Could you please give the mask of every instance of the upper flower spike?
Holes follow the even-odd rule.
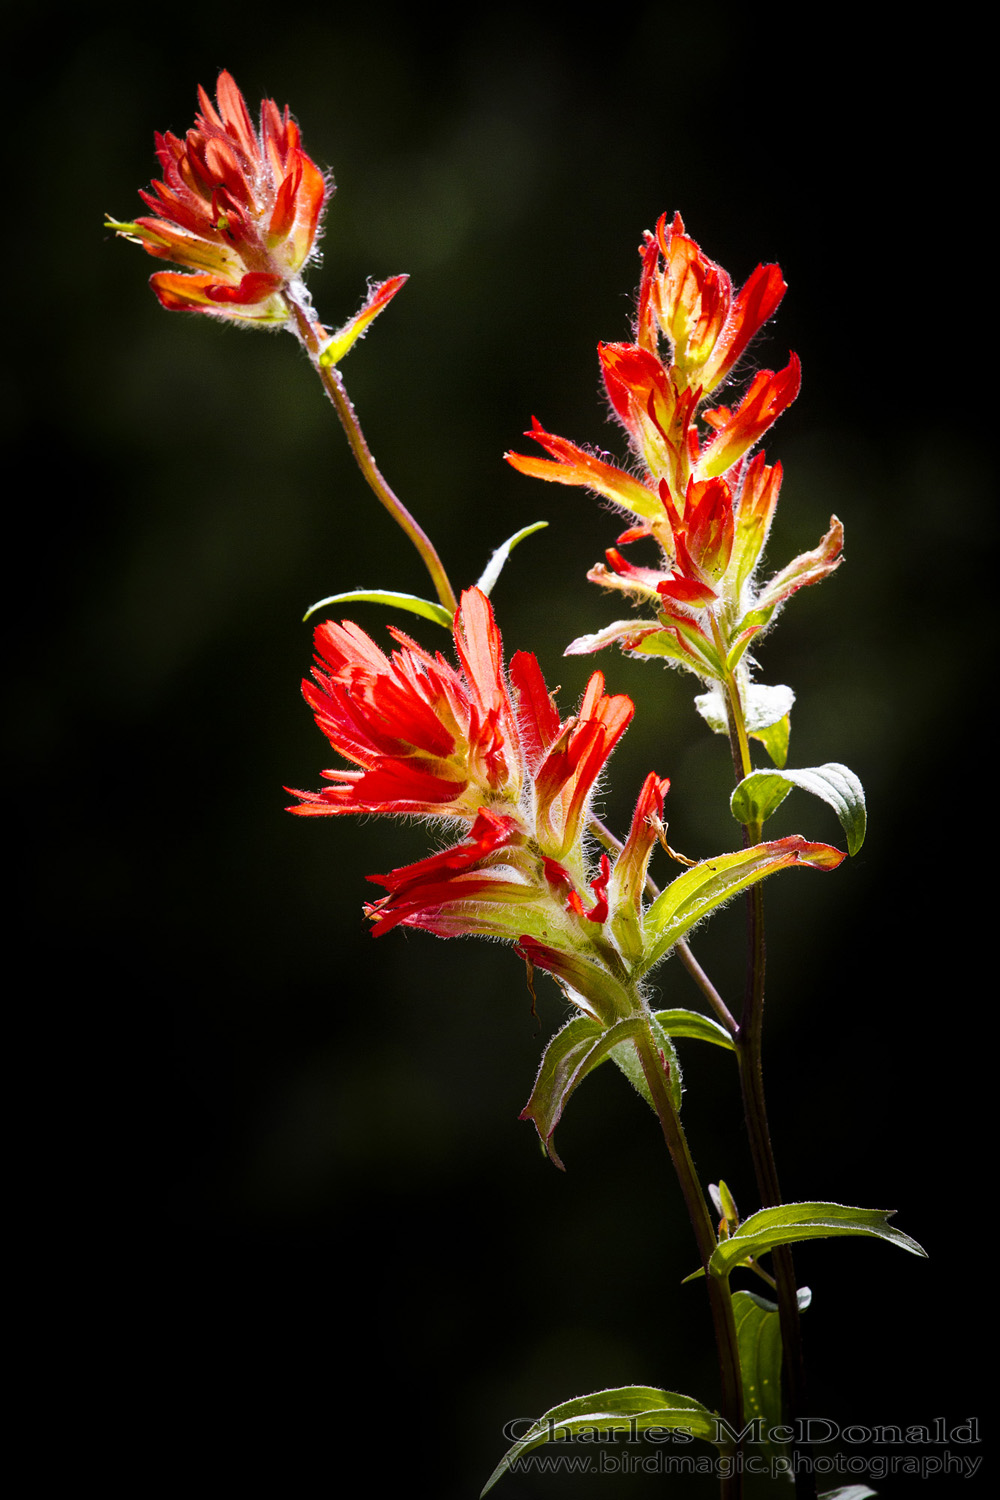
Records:
[[[549,456],[543,459],[509,452],[506,460],[520,472],[555,482],[589,487],[624,512],[632,522],[587,577],[655,608],[656,619],[622,620],[570,644],[569,655],[597,650],[616,640],[626,650],[680,661],[705,681],[723,681],[738,665],[751,640],[766,628],[783,602],[801,587],[818,581],[839,566],[843,536],[836,517],[818,547],[798,558],[762,588],[755,580],[780,487],[781,465],[766,466],[762,452],[750,452],[797,396],[802,372],[795,353],[782,371],[758,370],[733,405],[717,404],[717,393],[766,320],[774,314],[786,290],[778,265],[759,265],[737,294],[727,273],[703,253],[676,214],[670,227],[664,215],[640,248],[642,267],[634,341],[597,346],[605,388],[614,415],[626,431],[637,463],[631,473],[544,429],[535,419],[530,434]],[[636,566],[618,548],[647,538],[660,547],[660,567]]]
[[[111,221],[111,227],[142,244],[149,254],[188,268],[190,273],[160,272],[151,277],[151,284],[164,308],[190,310],[253,323],[285,323],[290,315],[280,291],[301,272],[314,252],[323,208],[333,186],[301,147],[299,129],[286,107],[282,114],[273,100],[262,100],[259,129],[255,130],[244,99],[230,73],[223,71],[219,76],[214,107],[205,90],[198,88],[201,111],[183,141],[169,132],[156,135],[156,152],[164,177],[140,195],[154,214],[126,225]]]
[[[693,372],[704,396],[717,386],[732,369],[763,324],[775,313],[787,288],[777,264],[759,265],[734,298],[730,278],[686,233],[679,212],[668,229],[665,214],[658,220],[655,235],[647,233],[643,250],[643,273],[639,296],[638,343],[655,354],[658,328],[673,344],[673,366],[677,372]]]

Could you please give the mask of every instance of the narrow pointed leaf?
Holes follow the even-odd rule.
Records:
[[[365,590],[361,589],[342,593],[324,598],[312,605],[303,618],[307,619],[318,610],[331,605],[349,602],[372,602],[400,608],[428,619],[451,631],[454,617],[442,605],[409,594],[383,590]]]
[[[723,1278],[749,1256],[758,1257],[776,1246],[835,1236],[862,1236],[879,1238],[922,1257],[927,1253],[915,1240],[889,1225],[888,1220],[894,1211],[869,1210],[831,1203],[807,1202],[766,1209],[754,1214],[740,1225],[736,1233],[718,1245],[709,1262],[709,1271]]]
[[[544,520],[521,529],[495,550],[476,585],[485,595],[489,596],[511,552],[523,539],[536,532],[547,527],[549,523]]]
[[[672,1038],[682,1037],[699,1039],[730,1050],[734,1050],[734,1043],[728,1031],[719,1023],[700,1013],[684,1009],[671,1009],[654,1012],[654,1018],[668,1035]]]
[[[736,894],[770,874],[795,864],[820,869],[835,869],[846,856],[830,845],[810,843],[799,836],[792,836],[700,862],[673,881],[652,904],[645,916],[644,932],[647,954],[642,965],[642,972],[648,971],[688,930]]]
[[[660,628],[657,622],[631,619],[616,621],[597,632],[578,637],[565,648],[563,655],[573,655],[592,654],[616,642],[626,650],[625,643],[635,638],[657,632]]]
[[[605,1030],[599,1022],[584,1016],[574,1018],[551,1039],[545,1050],[531,1096],[521,1115],[521,1119],[532,1119],[544,1147],[553,1163],[564,1170],[564,1165],[554,1147],[552,1136],[570,1096],[586,1075],[612,1052],[620,1043],[627,1042],[648,1024],[648,1018],[641,1014],[626,1019]]]
[[[338,364],[359,339],[363,338],[372,322],[387,305],[409,278],[405,275],[396,275],[377,285],[370,286],[366,301],[356,314],[329,338],[322,351],[319,362],[321,366],[327,368]]]
[[[630,1386],[591,1393],[551,1408],[508,1450],[482,1490],[482,1498],[507,1471],[517,1472],[519,1458],[551,1441],[565,1440],[582,1433],[592,1440],[599,1434],[629,1434],[655,1428],[681,1429],[714,1445],[717,1419],[714,1413],[693,1398],[681,1394],[643,1386]]]
[[[769,769],[755,771],[741,781],[732,794],[731,807],[734,815],[742,824],[763,823],[775,810],[795,786],[811,793],[827,803],[835,812],[847,838],[849,852],[852,856],[862,847],[866,829],[866,809],[863,787],[858,777],[847,767],[839,763],[828,763],[821,766],[801,770]]]

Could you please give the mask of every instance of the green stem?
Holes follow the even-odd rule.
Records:
[[[306,306],[300,302],[290,288],[286,287],[284,294],[286,303],[294,319],[297,336],[305,348],[343,427],[355,459],[366,481],[379,501],[396,521],[413,544],[428,570],[440,603],[452,614],[457,610],[457,600],[437,551],[426,534],[389,485],[375,463],[339,370],[333,365],[321,364],[322,341]]]
[[[763,1208],[780,1206],[782,1199],[766,1112],[762,1067],[762,1042],[766,954],[762,887],[758,883],[747,894],[747,970],[744,1004],[735,1043],[745,1117],[758,1191]],[[805,1374],[796,1279],[791,1250],[786,1245],[772,1250],[783,1352],[783,1376],[786,1418],[797,1432],[797,1421],[806,1415]],[[728,670],[724,682],[728,710],[731,750],[737,782],[753,770],[740,692],[734,673]],[[796,1500],[816,1500],[816,1483],[808,1465],[795,1466]],[[755,823],[744,826],[745,847],[762,842],[762,824]],[[718,627],[713,619],[719,647]]]
[[[718,1242],[711,1215],[697,1176],[685,1136],[671,1097],[664,1061],[655,1044],[651,1032],[647,1030],[635,1038],[636,1051],[651,1094],[692,1225],[706,1279],[716,1341],[722,1388],[721,1414],[733,1432],[740,1434],[743,1429],[743,1394],[737,1335],[728,1278],[719,1278],[708,1271],[708,1263]],[[739,1500],[743,1492],[742,1475],[737,1464],[732,1464],[732,1473],[721,1478],[721,1500]],[[728,1454],[735,1457],[735,1451],[731,1447]]]
[[[738,1031],[738,1025],[719,993],[691,951],[686,941],[682,939],[675,944],[675,949],[682,963],[730,1034],[735,1037]],[[590,830],[604,847],[610,851],[620,853],[623,847],[622,843],[596,815],[591,814],[588,825]],[[660,889],[647,873],[645,880],[645,889],[651,900],[655,900],[660,894]]]

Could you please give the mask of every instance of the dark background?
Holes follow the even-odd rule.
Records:
[[[775,366],[800,353],[804,391],[766,442],[787,475],[768,555],[775,569],[818,540],[835,509],[847,527],[846,563],[833,579],[796,597],[760,653],[763,678],[796,688],[791,764],[846,761],[867,785],[871,832],[861,855],[834,875],[789,874],[770,884],[767,1080],[784,1194],[895,1208],[929,1262],[869,1242],[822,1242],[797,1257],[816,1299],[805,1323],[814,1409],[842,1424],[959,1422],[985,1411],[969,1361],[979,1332],[983,1171],[987,868],[976,783],[985,784],[985,632],[991,583],[981,360],[994,276],[984,236],[983,129],[970,38],[880,22],[878,10],[792,12],[657,4],[576,17],[507,5],[461,14],[403,6],[200,14],[45,7],[13,41],[30,86],[9,120],[9,427],[12,628],[10,797],[28,835],[16,857],[14,945],[29,955],[16,995],[32,1039],[13,1053],[28,1085],[22,1119],[45,1354],[34,1388],[112,1475],[142,1480],[173,1465],[232,1480],[278,1459],[283,1494],[362,1465],[365,1494],[425,1483],[443,1500],[475,1493],[503,1449],[502,1424],[592,1388],[650,1382],[716,1401],[704,1294],[677,1284],[695,1256],[653,1119],[610,1069],[587,1083],[560,1130],[565,1176],[545,1163],[520,1112],[563,1002],[545,980],[535,1022],[521,964],[509,950],[397,932],[374,944],[361,917],[365,878],[428,851],[420,826],[289,818],[282,785],[314,787],[330,755],[297,691],[311,654],[304,609],[322,595],[362,585],[426,592],[420,562],[369,496],[296,344],[163,313],[144,284],[155,264],[101,228],[102,214],[131,218],[154,171],[153,128],[185,132],[201,84],[228,66],[248,97],[291,102],[310,152],[338,183],[312,288],[320,317],[335,326],[360,304],[366,280],[406,270],[412,279],[343,370],[380,466],[433,536],[456,583],[469,584],[507,534],[544,517],[493,592],[507,650],[534,649],[568,711],[596,663],[641,706],[607,781],[605,816],[621,831],[647,769],[670,775],[671,842],[696,857],[734,846],[727,751],[692,711],[692,679],[617,656],[563,660],[562,646],[618,611],[583,579],[617,528],[583,492],[528,481],[501,463],[535,412],[550,430],[624,454],[598,390],[596,341],[628,337],[641,231],[672,210],[739,284],[760,260],[779,260],[791,290],[753,358]],[[746,1213],[756,1206],[730,1066],[687,1044],[685,1116],[703,1178],[728,1180]],[[734,1004],[742,974],[742,913],[734,906],[696,937],[695,947]],[[663,1480],[505,1480],[508,1495],[650,1494]],[[770,827],[837,839],[827,808],[793,796]],[[657,976],[665,1005],[697,1001],[674,961]],[[382,640],[386,615],[360,605],[355,618]],[[917,1479],[877,1485],[884,1496],[926,1493]],[[435,627],[397,617],[431,647]]]

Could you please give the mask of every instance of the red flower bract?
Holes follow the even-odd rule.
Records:
[[[310,816],[365,812],[411,814],[462,820],[468,826],[461,841],[409,866],[370,878],[389,892],[366,908],[379,935],[398,925],[422,928],[442,936],[473,932],[515,939],[534,932],[575,949],[593,947],[593,933],[607,921],[610,864],[604,856],[597,875],[588,874],[582,836],[596,779],[634,713],[629,698],[605,694],[602,673],[593,673],[577,714],[562,721],[533,655],[517,652],[506,676],[500,635],[487,597],[477,588],[464,592],[453,626],[458,668],[438,654],[430,655],[400,631],[390,631],[399,648],[387,657],[356,624],[326,622],[316,630],[317,664],[303,691],[330,743],[353,767],[323,773],[332,784],[320,792],[297,792],[296,814]]]
[[[629,698],[605,694],[603,674],[592,674],[578,713],[562,722],[533,655],[516,653],[507,685],[500,635],[487,597],[476,588],[464,592],[454,625],[458,670],[437,653],[432,656],[399,630],[389,631],[400,648],[388,658],[355,624],[326,622],[315,630],[316,668],[302,690],[330,744],[357,768],[323,772],[332,785],[318,792],[297,792],[300,815],[376,812],[476,818],[484,806],[512,811],[546,856],[560,860],[579,840],[586,809],[597,777],[635,711]]]
[[[751,639],[767,627],[779,606],[798,588],[827,576],[839,563],[843,533],[836,519],[816,550],[797,559],[761,591],[755,580],[780,487],[781,465],[767,466],[761,452],[750,458],[750,451],[798,395],[802,371],[794,353],[782,370],[758,369],[734,405],[708,404],[782,300],[786,286],[777,265],[759,265],[737,294],[726,271],[707,258],[676,214],[670,226],[663,215],[640,249],[642,268],[634,342],[598,345],[605,388],[614,415],[624,428],[641,470],[633,474],[544,429],[535,418],[529,434],[550,455],[543,459],[508,452],[506,461],[523,474],[565,484],[588,486],[635,520],[587,577],[655,608],[657,620],[620,621],[571,643],[566,654],[590,652],[617,641],[625,650],[681,662],[705,681],[721,680],[739,663]],[[635,565],[618,548],[647,537],[661,548],[660,568]]]
[[[199,88],[201,111],[183,140],[170,133],[156,135],[156,152],[164,177],[140,196],[155,215],[120,228],[141,242],[149,254],[189,268],[192,273],[164,272],[154,275],[150,281],[162,305],[171,310],[193,310],[248,322],[286,322],[289,316],[280,290],[300,273],[314,251],[322,210],[330,190],[321,171],[302,149],[298,125],[271,100],[262,100],[259,128],[256,132],[243,97],[230,74],[223,71],[217,83],[217,108]]]

